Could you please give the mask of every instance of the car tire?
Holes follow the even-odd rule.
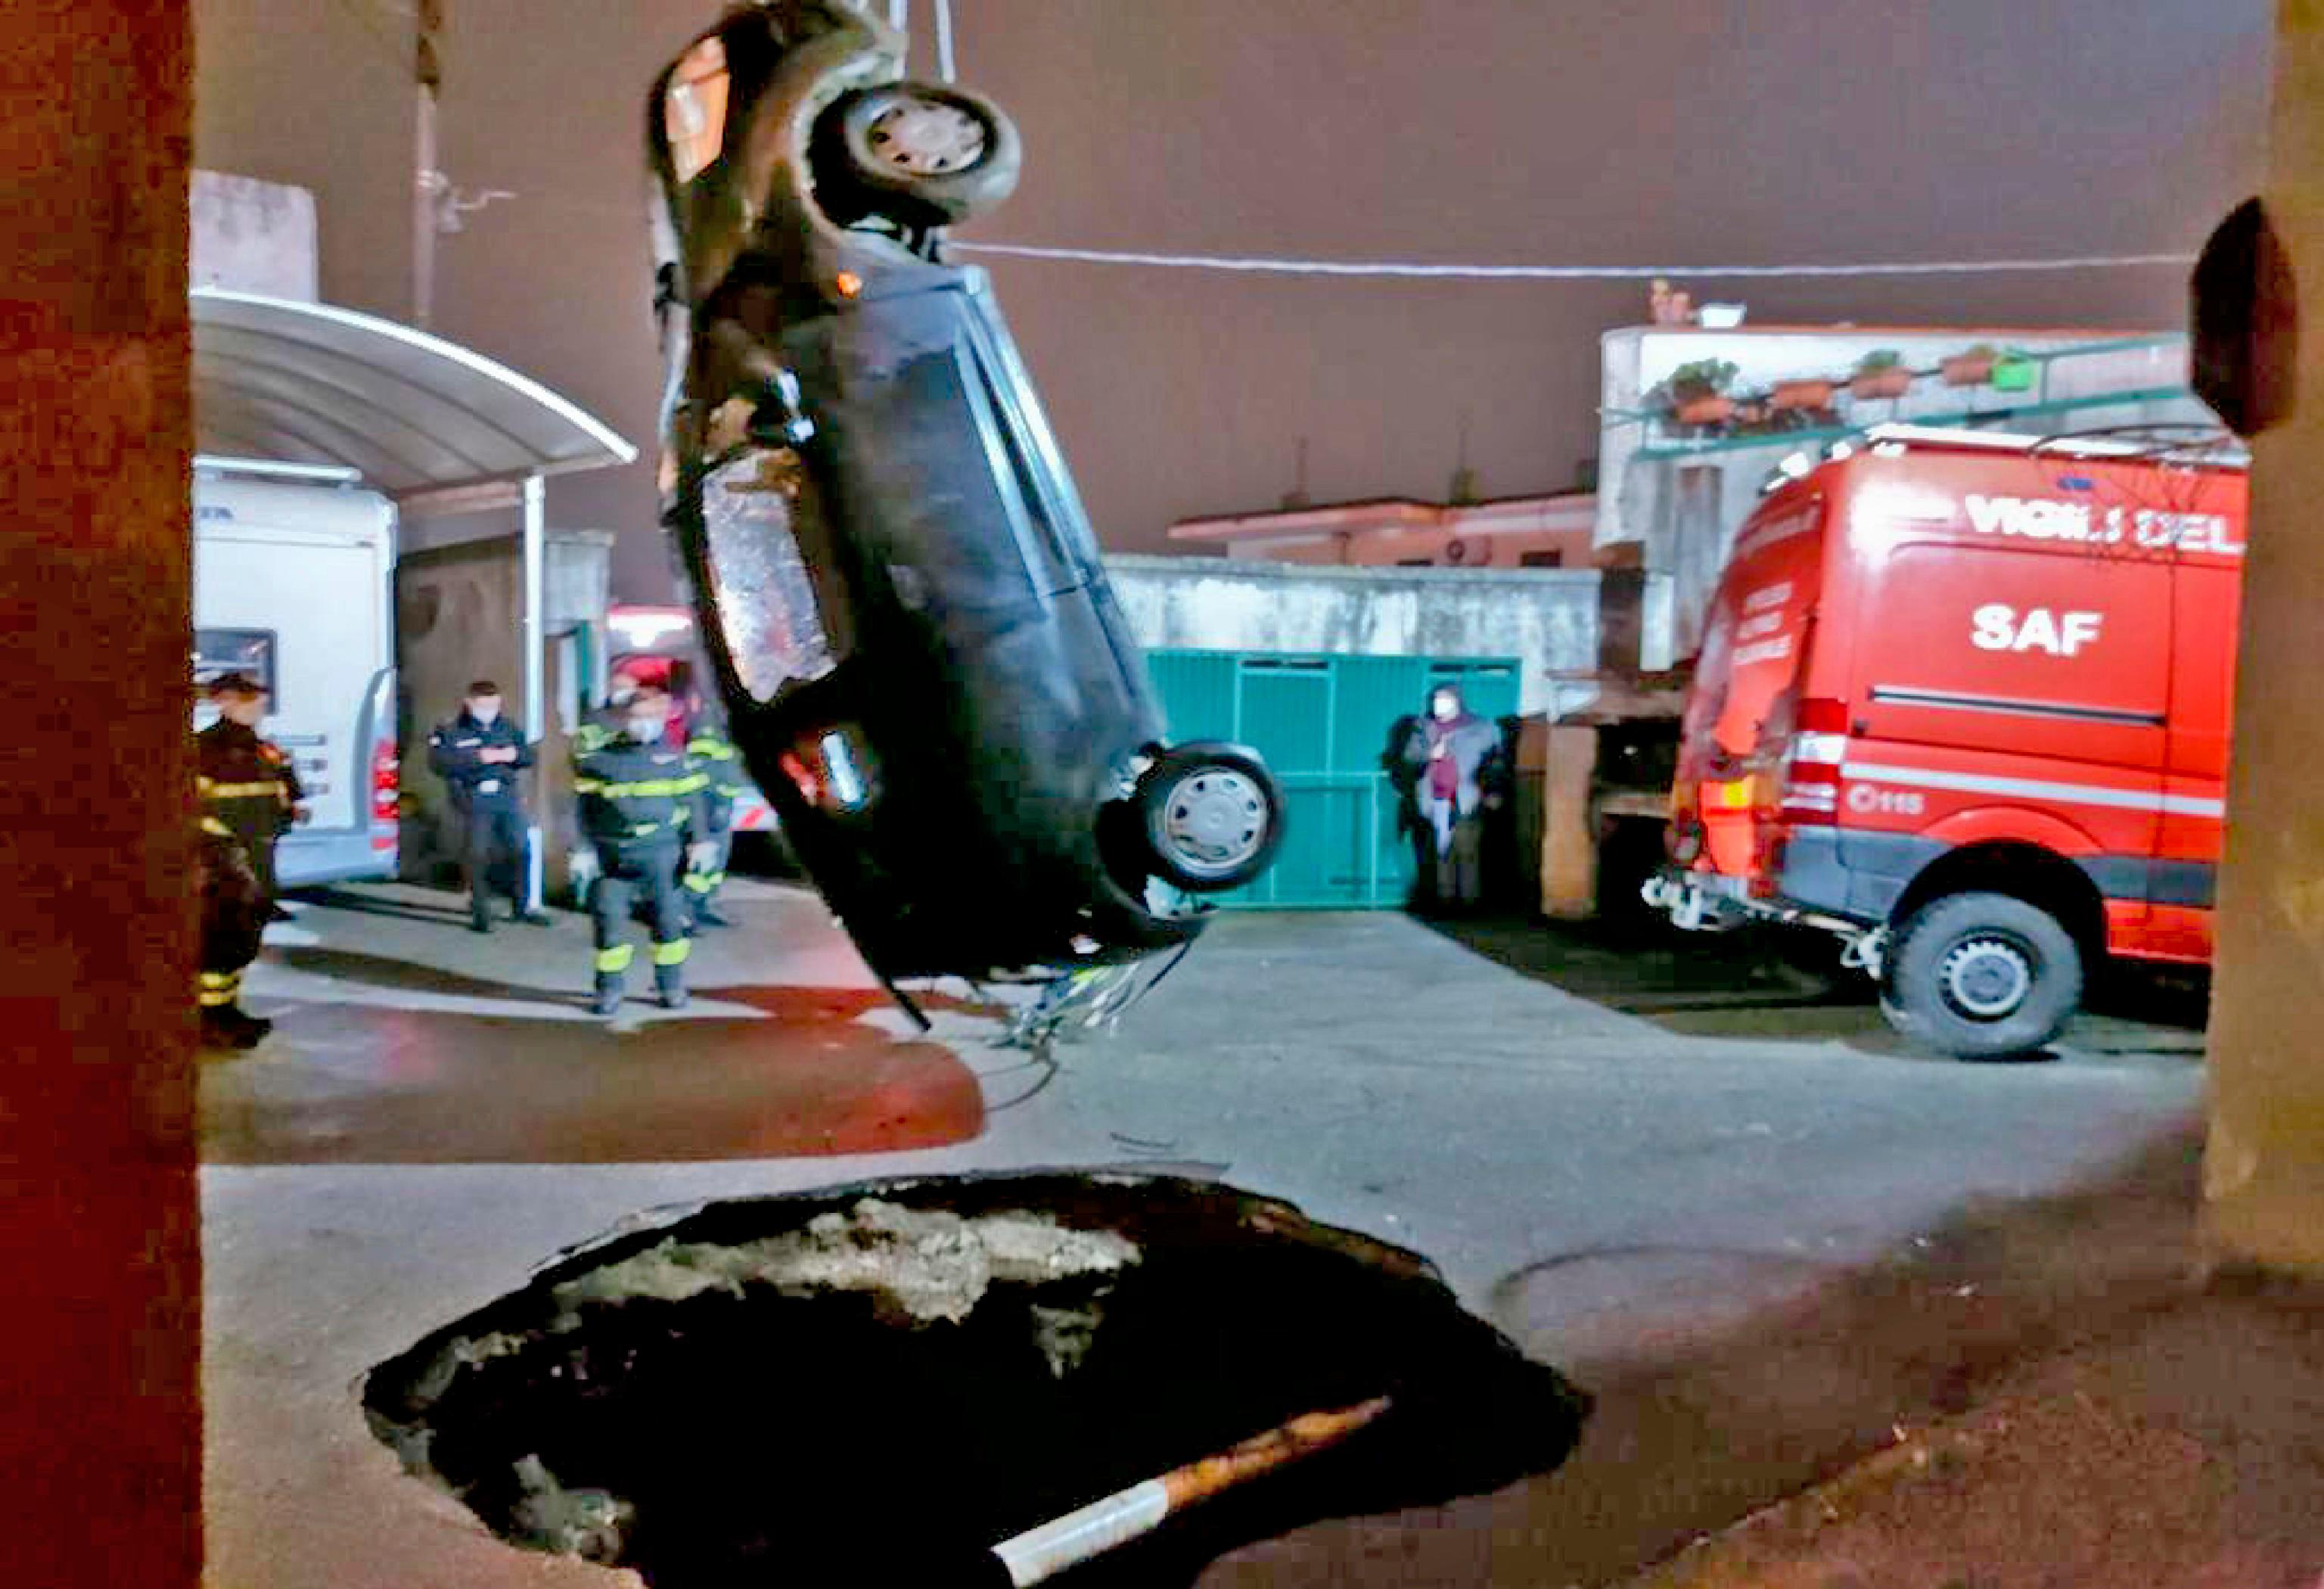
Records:
[[[1962,892],[1941,897],[1918,909],[1899,929],[1882,993],[1882,1012],[1899,1033],[1917,1044],[1964,1059],[1997,1059],[2034,1055],[2056,1039],[2079,1005],[2084,984],[2083,956],[2073,937],[2052,914],[2020,899],[1992,892]]]
[[[1283,836],[1284,804],[1279,785],[1256,753],[1239,746],[1200,742],[1164,751],[1138,781],[1137,800],[1153,873],[1176,887],[1194,893],[1215,893],[1246,886],[1265,873]]]
[[[862,208],[912,227],[954,225],[992,208],[1013,193],[1019,176],[1021,147],[1012,122],[991,100],[954,88],[907,81],[846,95],[825,113],[822,180],[840,180]]]

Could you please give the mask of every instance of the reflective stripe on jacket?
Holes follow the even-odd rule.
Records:
[[[687,745],[687,753],[709,780],[706,798],[711,833],[722,833],[732,826],[734,804],[749,790],[736,746],[719,735],[704,729],[696,733]]]

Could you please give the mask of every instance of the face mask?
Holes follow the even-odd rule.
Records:
[[[1439,699],[1432,705],[1432,716],[1439,722],[1451,722],[1459,716],[1460,706],[1452,700]]]
[[[632,739],[640,743],[650,743],[661,735],[664,726],[661,721],[650,718],[632,717],[626,721],[626,731]]]
[[[480,725],[491,725],[500,715],[500,703],[496,700],[485,701],[474,701],[467,703],[467,709],[470,715]]]

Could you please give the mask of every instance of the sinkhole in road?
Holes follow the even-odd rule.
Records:
[[[991,1547],[1093,1502],[1313,1413],[1386,1401],[1386,1411],[1337,1444],[1171,1516],[1156,1531],[1058,1577],[1070,1585],[1187,1584],[1221,1552],[1319,1518],[1435,1504],[1554,1469],[1573,1447],[1588,1397],[1462,1308],[1419,1255],[1310,1220],[1288,1204],[1210,1183],[1119,1174],[1059,1172],[890,1179],[807,1194],[718,1202],[567,1252],[518,1290],[432,1334],[365,1377],[365,1418],[413,1474],[449,1491],[503,1540],[633,1568],[655,1589],[793,1582],[1010,1583]]]

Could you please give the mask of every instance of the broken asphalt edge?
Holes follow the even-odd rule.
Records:
[[[1685,1547],[1680,1553],[1624,1581],[1620,1589],[1751,1589],[1793,1579],[1798,1563],[1815,1557],[1814,1532],[1891,1495],[1907,1484],[1931,1474],[1960,1474],[1983,1455],[2000,1414],[1980,1408],[1915,1431],[1899,1428],[1895,1443],[1852,1464],[1832,1478],[1749,1514],[1730,1526]]]

